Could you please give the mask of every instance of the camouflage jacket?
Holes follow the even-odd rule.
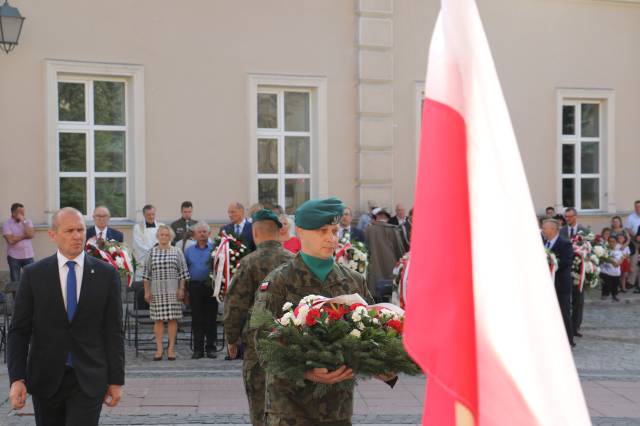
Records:
[[[313,294],[329,297],[357,293],[361,295],[368,303],[372,302],[364,277],[341,265],[335,264],[323,284],[315,277],[298,254],[292,261],[281,266],[269,274],[257,292],[253,311],[265,310],[275,317],[283,315],[282,308],[286,301],[297,305],[302,297]],[[310,382],[302,389],[287,380],[267,374],[266,412],[278,416],[304,419],[313,423],[351,419],[353,411],[353,387],[344,391],[331,390],[321,398],[315,398],[313,395],[316,384]],[[252,329],[258,324],[252,324]]]
[[[224,328],[227,342],[236,343],[242,335],[245,346],[245,362],[257,362],[254,344],[253,334],[247,336],[247,329],[249,322],[250,311],[253,306],[257,288],[263,279],[274,269],[293,258],[293,254],[283,248],[279,241],[266,241],[257,246],[257,250],[249,254],[241,260],[239,269],[235,273],[224,302]]]

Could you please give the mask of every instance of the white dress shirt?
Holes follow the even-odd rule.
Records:
[[[85,252],[84,251],[74,259],[68,259],[58,251],[57,254],[59,275],[61,288],[65,309],[67,306],[67,278],[69,270],[66,262],[72,260],[76,262],[75,268],[76,280],[76,300],[78,302],[82,284]]]
[[[552,249],[559,237],[559,233],[554,239],[550,240],[549,239],[545,245],[545,248]]]
[[[102,239],[106,240],[107,238],[107,231],[108,227],[103,228],[105,229],[100,230],[99,228],[95,227],[96,235],[96,239],[102,238]]]

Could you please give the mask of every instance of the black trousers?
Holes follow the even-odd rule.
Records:
[[[213,293],[213,289],[204,281],[189,281],[189,299],[192,312],[192,328],[194,347],[194,351],[214,351],[216,346],[217,336],[217,324],[216,324],[218,309],[218,302],[216,298],[212,297]],[[205,343],[205,336],[206,338],[206,346]]]
[[[578,286],[573,285],[572,288],[572,308],[571,313],[572,325],[574,334],[579,332],[581,325],[583,317],[584,303],[584,291],[580,291]]]
[[[36,426],[97,426],[98,424],[104,396],[96,397],[90,397],[83,392],[78,383],[74,370],[70,368],[67,368],[60,387],[56,393],[50,398],[40,398],[36,396],[32,396],[34,407]]]
[[[605,274],[600,275],[603,280],[602,287],[602,296],[606,297],[610,295],[615,297],[618,293],[618,289],[620,285],[620,276],[612,276]]]
[[[558,301],[567,335],[570,343],[573,343],[573,338],[574,336],[572,327],[570,311],[571,305],[571,293],[557,293]]]

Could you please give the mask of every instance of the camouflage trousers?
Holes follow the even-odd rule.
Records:
[[[267,414],[266,426],[353,426],[350,420],[337,421],[323,422],[319,422],[304,418],[290,417],[272,414]]]
[[[265,372],[257,362],[245,362],[243,365],[243,377],[250,410],[250,415],[253,426],[265,426]]]

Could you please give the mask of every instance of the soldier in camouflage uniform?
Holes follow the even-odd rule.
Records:
[[[261,284],[256,295],[254,312],[267,312],[276,317],[282,316],[282,306],[287,302],[297,305],[301,298],[312,294],[330,297],[358,293],[370,304],[372,300],[363,276],[345,267],[334,262],[333,256],[338,240],[338,223],[344,207],[341,201],[335,198],[324,200],[314,200],[304,203],[296,212],[296,220],[297,231],[302,243],[302,251],[291,261],[272,271]],[[307,372],[305,378],[308,384],[303,389],[286,380],[267,373],[266,409],[268,425],[305,426],[317,425],[334,426],[350,425],[353,411],[353,386],[345,390],[332,389],[321,398],[313,397],[316,383],[333,384],[353,378],[353,371],[343,366],[331,373],[324,369],[314,369]],[[252,330],[260,326],[256,323],[250,325]],[[393,374],[382,380],[393,379]],[[395,379],[389,382],[392,387]]]
[[[265,371],[260,367],[256,354],[253,333],[247,333],[250,311],[253,305],[255,293],[260,282],[273,270],[280,265],[292,259],[293,255],[288,251],[284,249],[278,239],[279,229],[282,225],[276,215],[269,210],[263,209],[253,214],[253,236],[258,249],[242,259],[239,269],[235,274],[225,299],[224,316],[224,328],[231,358],[236,358],[238,349],[238,342],[241,336],[245,347],[243,367],[243,376],[253,425],[264,425],[265,389]]]

